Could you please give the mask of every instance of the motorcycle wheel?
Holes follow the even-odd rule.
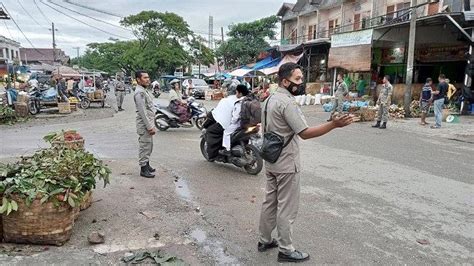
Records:
[[[165,126],[161,125],[158,121],[160,120],[164,120],[166,123],[167,118],[166,116],[162,114],[159,114],[155,116],[155,125],[157,129],[161,131],[165,131],[169,129],[169,126]]]
[[[207,151],[207,143],[205,138],[201,138],[200,146],[201,152],[203,156],[207,161],[212,162],[212,160],[209,160],[209,157]]]
[[[244,167],[245,171],[249,174],[254,175],[258,175],[261,171],[263,167],[263,160],[261,156],[260,155],[260,151],[254,146],[250,144],[247,144],[245,148],[246,152],[246,156],[249,156],[255,159],[252,165],[248,165]]]
[[[90,107],[90,100],[86,98],[85,98],[83,99],[82,99],[80,103],[80,107],[83,109],[86,109]]]
[[[30,114],[34,115],[38,114],[40,110],[38,106],[35,101],[31,100],[29,102],[29,110]]]
[[[196,127],[200,130],[202,130],[204,127],[204,123],[206,122],[206,118],[199,118],[198,120],[197,118],[195,125],[196,123]]]

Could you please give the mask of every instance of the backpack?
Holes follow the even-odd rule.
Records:
[[[241,106],[241,114],[240,112],[241,120],[241,127],[243,128],[247,128],[252,126],[256,126],[257,124],[261,123],[261,104],[259,100],[255,97],[251,96],[248,96],[242,101]]]

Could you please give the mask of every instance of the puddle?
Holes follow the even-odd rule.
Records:
[[[191,199],[191,193],[189,189],[189,187],[186,181],[182,178],[179,178],[174,181],[176,193],[177,193],[179,197],[187,201],[190,201]]]
[[[235,257],[229,256],[226,252],[226,248],[224,248],[222,242],[208,238],[206,232],[200,229],[194,229],[190,235],[198,244],[202,245],[203,249],[206,253],[211,254],[216,260],[218,265],[224,265],[235,264],[239,262]]]

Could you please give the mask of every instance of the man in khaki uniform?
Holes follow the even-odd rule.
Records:
[[[327,121],[329,122],[333,119],[332,118],[336,112],[342,114],[343,110],[343,107],[344,97],[347,96],[349,91],[347,86],[344,81],[344,78],[342,74],[338,74],[337,79],[335,95],[334,94],[335,98],[333,102],[333,108],[330,117]]]
[[[118,111],[124,111],[124,109],[122,107],[125,95],[126,95],[125,86],[124,82],[123,82],[121,77],[118,77],[116,82],[115,85],[115,94],[117,101]]]
[[[285,143],[292,138],[290,142],[283,150],[278,160],[274,164],[266,162],[266,193],[262,208],[259,227],[260,235],[258,246],[258,251],[263,252],[269,249],[279,247],[278,262],[299,262],[309,259],[309,254],[295,250],[292,239],[292,226],[297,216],[300,194],[300,169],[299,138],[308,139],[321,136],[336,128],[346,126],[353,122],[349,115],[333,116],[332,121],[319,126],[309,127],[301,110],[295,101],[295,95],[300,95],[305,93],[303,86],[303,74],[299,65],[292,63],[288,63],[281,66],[278,73],[280,82],[278,91],[267,99],[264,106],[268,104],[265,122],[265,111],[262,117],[262,124],[267,125],[264,132],[273,132],[283,137]],[[272,232],[276,228],[278,232],[278,240],[272,239]]]
[[[373,127],[374,128],[386,129],[386,127],[389,117],[389,107],[391,104],[391,99],[393,91],[393,87],[390,83],[390,76],[386,75],[383,79],[383,83],[384,83],[380,92],[377,104],[379,106],[377,122],[376,123]]]
[[[140,176],[148,178],[153,178],[156,176],[152,173],[156,171],[150,166],[149,161],[153,148],[153,137],[156,133],[156,127],[155,129],[154,119],[156,111],[154,106],[152,93],[148,88],[150,81],[149,75],[143,71],[137,71],[135,74],[137,85],[134,94],[134,99],[137,111],[136,124],[139,137],[139,154]]]

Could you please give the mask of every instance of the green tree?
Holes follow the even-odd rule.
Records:
[[[225,58],[228,67],[236,67],[240,65],[248,63],[256,58],[260,52],[270,47],[270,45],[267,40],[276,40],[276,32],[278,19],[275,15],[261,19],[252,22],[236,24],[229,26],[229,31],[227,34],[230,38],[222,43],[220,45],[216,53],[221,60]]]
[[[123,26],[131,28],[138,40],[128,41],[121,41],[115,40],[105,43],[92,43],[88,45],[88,49],[84,55],[79,59],[73,60],[72,64],[78,64],[79,60],[82,66],[88,68],[93,68],[112,73],[121,70],[131,73],[135,70],[140,69],[147,70],[151,75],[155,77],[165,73],[172,73],[175,68],[192,64],[198,62],[208,65],[214,62],[214,53],[203,44],[203,39],[193,33],[189,28],[189,26],[183,18],[173,13],[162,13],[154,11],[142,11],[140,13],[123,18],[121,22]]]

